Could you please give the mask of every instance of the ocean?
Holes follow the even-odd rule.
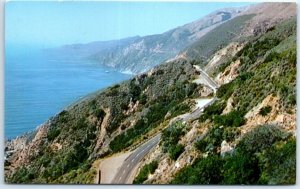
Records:
[[[5,59],[5,139],[11,139],[26,132],[31,131],[67,106],[87,95],[91,93],[132,77],[132,75],[124,74],[115,71],[111,68],[103,66],[97,63],[84,59],[55,55],[57,56],[50,55],[44,50],[20,48],[16,49],[10,48],[6,48]]]

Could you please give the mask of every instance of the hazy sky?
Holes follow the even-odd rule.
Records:
[[[47,2],[29,2],[11,1],[6,3],[5,16],[5,39],[7,45],[41,45],[45,47],[57,46],[65,44],[80,43],[85,43],[93,41],[118,39],[138,35],[142,36],[146,35],[162,33],[168,30],[195,20],[204,16],[215,10],[226,7],[234,7],[247,5],[250,3],[212,3],[190,2],[185,3],[181,2],[168,3],[166,2],[74,2],[61,2],[57,1]]]

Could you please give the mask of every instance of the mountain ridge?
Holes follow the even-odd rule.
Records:
[[[161,34],[156,34],[139,37],[130,37],[128,42],[122,43],[118,46],[118,40],[112,40],[117,43],[106,48],[99,48],[99,50],[92,48],[91,52],[87,54],[83,53],[85,57],[104,65],[115,68],[117,70],[122,72],[141,73],[146,71],[166,60],[176,55],[182,48],[187,46],[201,37],[214,28],[239,14],[247,8],[245,7],[240,7],[236,8],[228,8],[217,10],[195,21],[169,30]],[[92,43],[76,46],[80,47],[85,52],[92,47],[89,47]],[[79,51],[71,54],[77,54],[81,52]],[[64,46],[65,48],[73,46]],[[103,43],[101,42],[93,42],[96,43]]]

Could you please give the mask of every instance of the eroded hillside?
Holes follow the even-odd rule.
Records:
[[[186,123],[177,123],[170,125],[168,129],[164,131],[161,144],[145,160],[136,178],[135,183],[172,184],[294,184],[296,171],[296,94],[296,19],[288,19],[267,32],[252,38],[232,58],[215,69],[215,79],[221,86],[217,92],[218,99],[212,105],[205,109],[199,120]],[[174,158],[172,153],[165,150],[165,146],[171,142],[175,146],[184,146]],[[151,173],[144,177],[143,167],[152,165],[156,161],[155,168]],[[168,130],[173,130],[173,134],[168,133]],[[232,78],[227,80],[223,77]]]

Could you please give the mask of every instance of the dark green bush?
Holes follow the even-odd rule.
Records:
[[[199,121],[202,122],[206,121],[207,119],[211,119],[211,121],[214,115],[218,115],[222,113],[224,108],[225,108],[225,102],[220,100],[216,100],[214,103],[204,109],[203,114],[200,116]]]
[[[238,111],[234,110],[224,115],[216,115],[213,120],[214,120],[214,123],[219,126],[224,126],[237,127],[243,125],[245,122],[244,115],[245,113],[241,111]]]
[[[272,147],[262,152],[259,156],[260,163],[261,167],[260,168],[262,172],[259,182],[262,184],[295,184],[296,180],[296,142],[295,138],[291,137],[287,142],[281,141],[274,143]]]
[[[177,122],[171,125],[167,128],[162,131],[161,144],[163,152],[168,152],[171,148],[173,145],[173,149],[175,149],[174,147],[175,147],[180,139],[181,136],[185,133],[184,130],[185,125],[180,122]]]
[[[59,129],[56,125],[55,127],[51,128],[47,134],[47,139],[50,141],[54,140],[60,133],[60,127]]]
[[[215,155],[205,158],[201,158],[195,161],[193,165],[185,167],[176,174],[174,178],[170,183],[171,184],[219,184],[223,181],[222,170],[223,161],[221,157],[216,155]]]
[[[152,161],[152,162],[143,166],[140,171],[136,178],[134,179],[133,184],[141,184],[148,178],[149,174],[153,174],[155,170],[156,170],[158,166],[158,162],[156,161]]]
[[[225,139],[228,142],[234,141],[240,134],[240,133],[237,129],[236,127],[226,127],[225,129],[224,127],[224,131],[222,136],[224,141]]]
[[[239,143],[237,147],[237,150],[241,150],[242,152],[253,153],[264,150],[269,148],[277,141],[283,140],[290,136],[289,135],[289,134],[281,130],[278,126],[270,125],[263,125],[257,127],[245,135]]]
[[[224,177],[223,184],[254,184],[258,182],[260,174],[260,171],[257,158],[253,154],[245,153],[247,154],[242,153],[238,153],[231,156],[227,157],[224,165],[224,171],[223,173]]]
[[[220,146],[223,139],[223,136],[224,128],[221,128],[217,126],[213,126],[204,137],[196,142],[195,142],[194,146],[195,144],[196,149],[201,150],[199,151],[204,152],[208,151],[214,153],[218,152],[217,151],[217,148]]]
[[[101,109],[97,109],[95,112],[95,116],[99,119],[103,119],[105,115],[105,111]]]
[[[171,159],[176,161],[179,156],[180,156],[183,151],[184,153],[184,146],[181,144],[178,144],[170,146],[169,151],[168,149],[168,153]]]
[[[262,107],[259,112],[260,115],[265,116],[269,114],[271,112],[272,108],[271,106],[264,106],[266,107]]]

